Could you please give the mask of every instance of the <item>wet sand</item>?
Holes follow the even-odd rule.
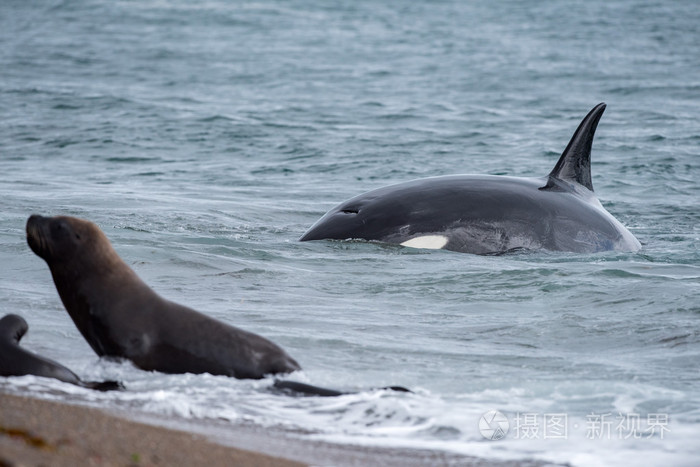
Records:
[[[216,465],[297,467],[305,464],[213,443],[199,435],[142,424],[104,413],[96,409],[0,393],[0,466],[36,466],[40,465],[63,466],[91,465],[108,466],[131,466]]]
[[[543,464],[526,460],[501,462],[424,450],[380,448],[336,444],[296,439],[275,430],[254,426],[226,425],[226,439],[216,435],[223,429],[216,421],[209,422],[210,430],[204,424],[183,420],[161,419],[125,413],[108,413],[94,408],[9,394],[0,392],[0,467],[49,465],[54,466],[92,465],[97,466],[177,466],[192,465],[254,467],[276,466],[289,467],[307,465],[330,466],[463,466],[535,466]]]

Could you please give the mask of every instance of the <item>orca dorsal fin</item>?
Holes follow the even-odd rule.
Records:
[[[591,110],[582,121],[576,130],[566,148],[562,154],[556,165],[549,175],[560,180],[575,182],[593,191],[590,164],[591,151],[592,143],[598,123],[606,107],[606,103],[600,103]]]

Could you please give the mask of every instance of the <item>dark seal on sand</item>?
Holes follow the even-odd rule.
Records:
[[[33,375],[43,377],[53,378],[83,387],[104,391],[109,390],[122,389],[122,385],[116,381],[95,382],[83,381],[68,368],[52,360],[30,352],[20,347],[19,342],[28,330],[28,323],[21,317],[14,314],[9,314],[0,319],[0,376],[16,376]]]

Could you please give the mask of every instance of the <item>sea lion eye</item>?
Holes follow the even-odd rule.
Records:
[[[75,237],[76,239],[80,240],[81,238],[79,234],[77,233],[76,232]]]

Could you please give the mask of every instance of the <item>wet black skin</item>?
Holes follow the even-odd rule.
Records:
[[[448,239],[445,249],[476,254],[498,254],[513,250],[543,250],[588,253],[613,250],[636,251],[641,246],[630,232],[600,205],[593,192],[590,170],[590,152],[597,125],[606,104],[598,104],[582,121],[555,167],[547,177],[532,178],[480,175],[458,175],[420,179],[377,189],[348,200],[327,213],[301,237],[301,241],[328,239],[359,239],[400,244],[417,237],[438,235]]]
[[[301,238],[302,241],[324,239],[361,239],[400,244],[412,238],[429,235],[442,235],[450,239],[444,249],[477,254],[494,254],[517,249],[563,251],[586,253],[615,250],[624,239],[615,220],[584,193],[576,192],[575,187],[558,180],[552,180],[553,189],[541,190],[549,180],[483,175],[460,175],[421,179],[375,190],[352,199],[329,212]]]
[[[100,229],[92,222],[70,217],[45,217],[34,215],[27,220],[27,241],[32,250],[47,262],[61,300],[80,332],[99,356],[130,359],[138,368],[169,373],[206,373],[236,377],[258,379],[270,374],[288,373],[300,369],[299,364],[277,345],[262,337],[216,320],[192,309],[164,299],[147,286],[118,256]]]
[[[28,351],[20,347],[19,343],[28,330],[28,325],[22,317],[14,314],[9,314],[0,319],[0,377],[32,375],[56,379],[79,386],[103,391],[110,390],[123,389],[122,384],[114,381],[96,382],[83,381],[69,369],[59,363]]]

